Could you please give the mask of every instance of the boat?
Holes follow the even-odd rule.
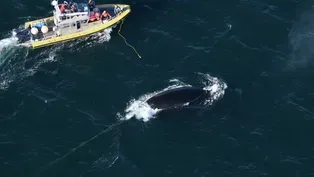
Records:
[[[32,21],[28,21],[21,27],[15,31],[16,36],[18,39],[19,44],[30,47],[34,49],[44,47],[69,41],[80,38],[86,37],[91,35],[105,30],[117,24],[124,19],[131,11],[130,6],[125,4],[107,4],[97,5],[92,9],[89,8],[88,3],[80,3],[72,2],[76,6],[76,11],[72,12],[68,10],[67,12],[61,12],[60,8],[62,4],[59,4],[57,0],[53,0],[51,4],[54,8],[53,12],[53,16]],[[101,14],[105,11],[110,15],[108,19],[103,20],[99,20],[92,21],[91,16],[96,13]]]

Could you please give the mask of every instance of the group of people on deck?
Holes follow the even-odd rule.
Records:
[[[69,13],[69,12],[73,13],[78,11],[77,8],[77,3],[72,2],[72,0],[68,3],[69,2],[65,1],[61,4],[59,8],[60,8],[61,13]]]
[[[91,22],[103,20],[107,20],[111,18],[111,16],[105,9],[100,15],[100,12],[98,8],[96,6],[94,1],[92,0],[88,0],[88,6],[90,10],[90,16],[89,21]],[[72,12],[70,13],[76,12],[78,11],[77,4],[78,3],[73,3],[72,0],[70,0],[70,2],[65,1],[60,5],[60,9],[61,13]]]
[[[107,20],[111,18],[111,16],[105,9],[100,15],[100,12],[98,8],[96,6],[94,1],[93,0],[89,0],[88,3],[88,4],[90,11],[90,16],[89,21],[93,22],[94,21]]]

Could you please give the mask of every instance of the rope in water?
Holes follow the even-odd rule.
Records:
[[[91,138],[85,141],[80,143],[79,145],[74,148],[73,148],[68,152],[62,156],[54,160],[44,167],[40,169],[39,170],[35,175],[37,176],[41,176],[39,175],[46,170],[51,167],[55,164],[66,158],[70,155],[72,154],[80,148],[81,148],[95,139],[104,134],[123,123],[123,121],[119,121],[111,125],[105,129],[102,130],[102,131],[95,135]]]
[[[124,22],[124,21],[123,19],[120,25],[120,29],[119,27],[118,33],[124,40],[125,44],[132,48],[136,54],[137,54],[140,59],[141,57],[134,47],[132,45],[128,44],[124,36],[120,33],[122,26]]]

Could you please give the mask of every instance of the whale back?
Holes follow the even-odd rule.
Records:
[[[157,94],[146,101],[152,108],[156,108],[163,109],[172,108],[182,106],[187,103],[189,103],[189,105],[194,104],[198,104],[204,101],[204,100],[206,96],[206,91],[200,88],[194,87],[180,87],[178,88],[170,89]]]

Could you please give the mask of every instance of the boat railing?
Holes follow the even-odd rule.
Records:
[[[71,23],[75,23],[77,21],[85,21],[89,19],[89,17],[88,12],[75,12],[77,13],[62,14],[54,13],[55,23],[56,26],[59,26],[63,24]]]
[[[62,16],[78,16],[83,15],[81,16],[86,15],[88,15],[88,12],[75,12],[71,13],[62,13],[57,15]]]
[[[70,28],[74,22],[76,25],[76,22],[81,21],[81,22],[86,21],[87,24],[89,20],[89,13],[87,12],[83,12],[65,13],[61,13],[57,6],[56,11],[53,11],[54,19],[56,21],[54,21],[57,28],[52,31],[48,33],[42,34],[43,36],[40,38],[35,39],[35,41],[31,36],[31,40],[32,42],[37,41],[41,41],[51,39],[60,35],[61,35],[59,30],[58,29],[66,28],[69,25]],[[102,23],[106,23],[115,19],[118,18],[121,14],[129,9],[129,7],[124,7],[116,6],[114,10],[115,15],[112,15],[112,17],[102,21]],[[75,17],[77,18],[72,18]]]
[[[41,41],[51,39],[55,37],[55,35],[54,34],[50,35],[45,35],[45,33],[43,38],[38,41]]]

